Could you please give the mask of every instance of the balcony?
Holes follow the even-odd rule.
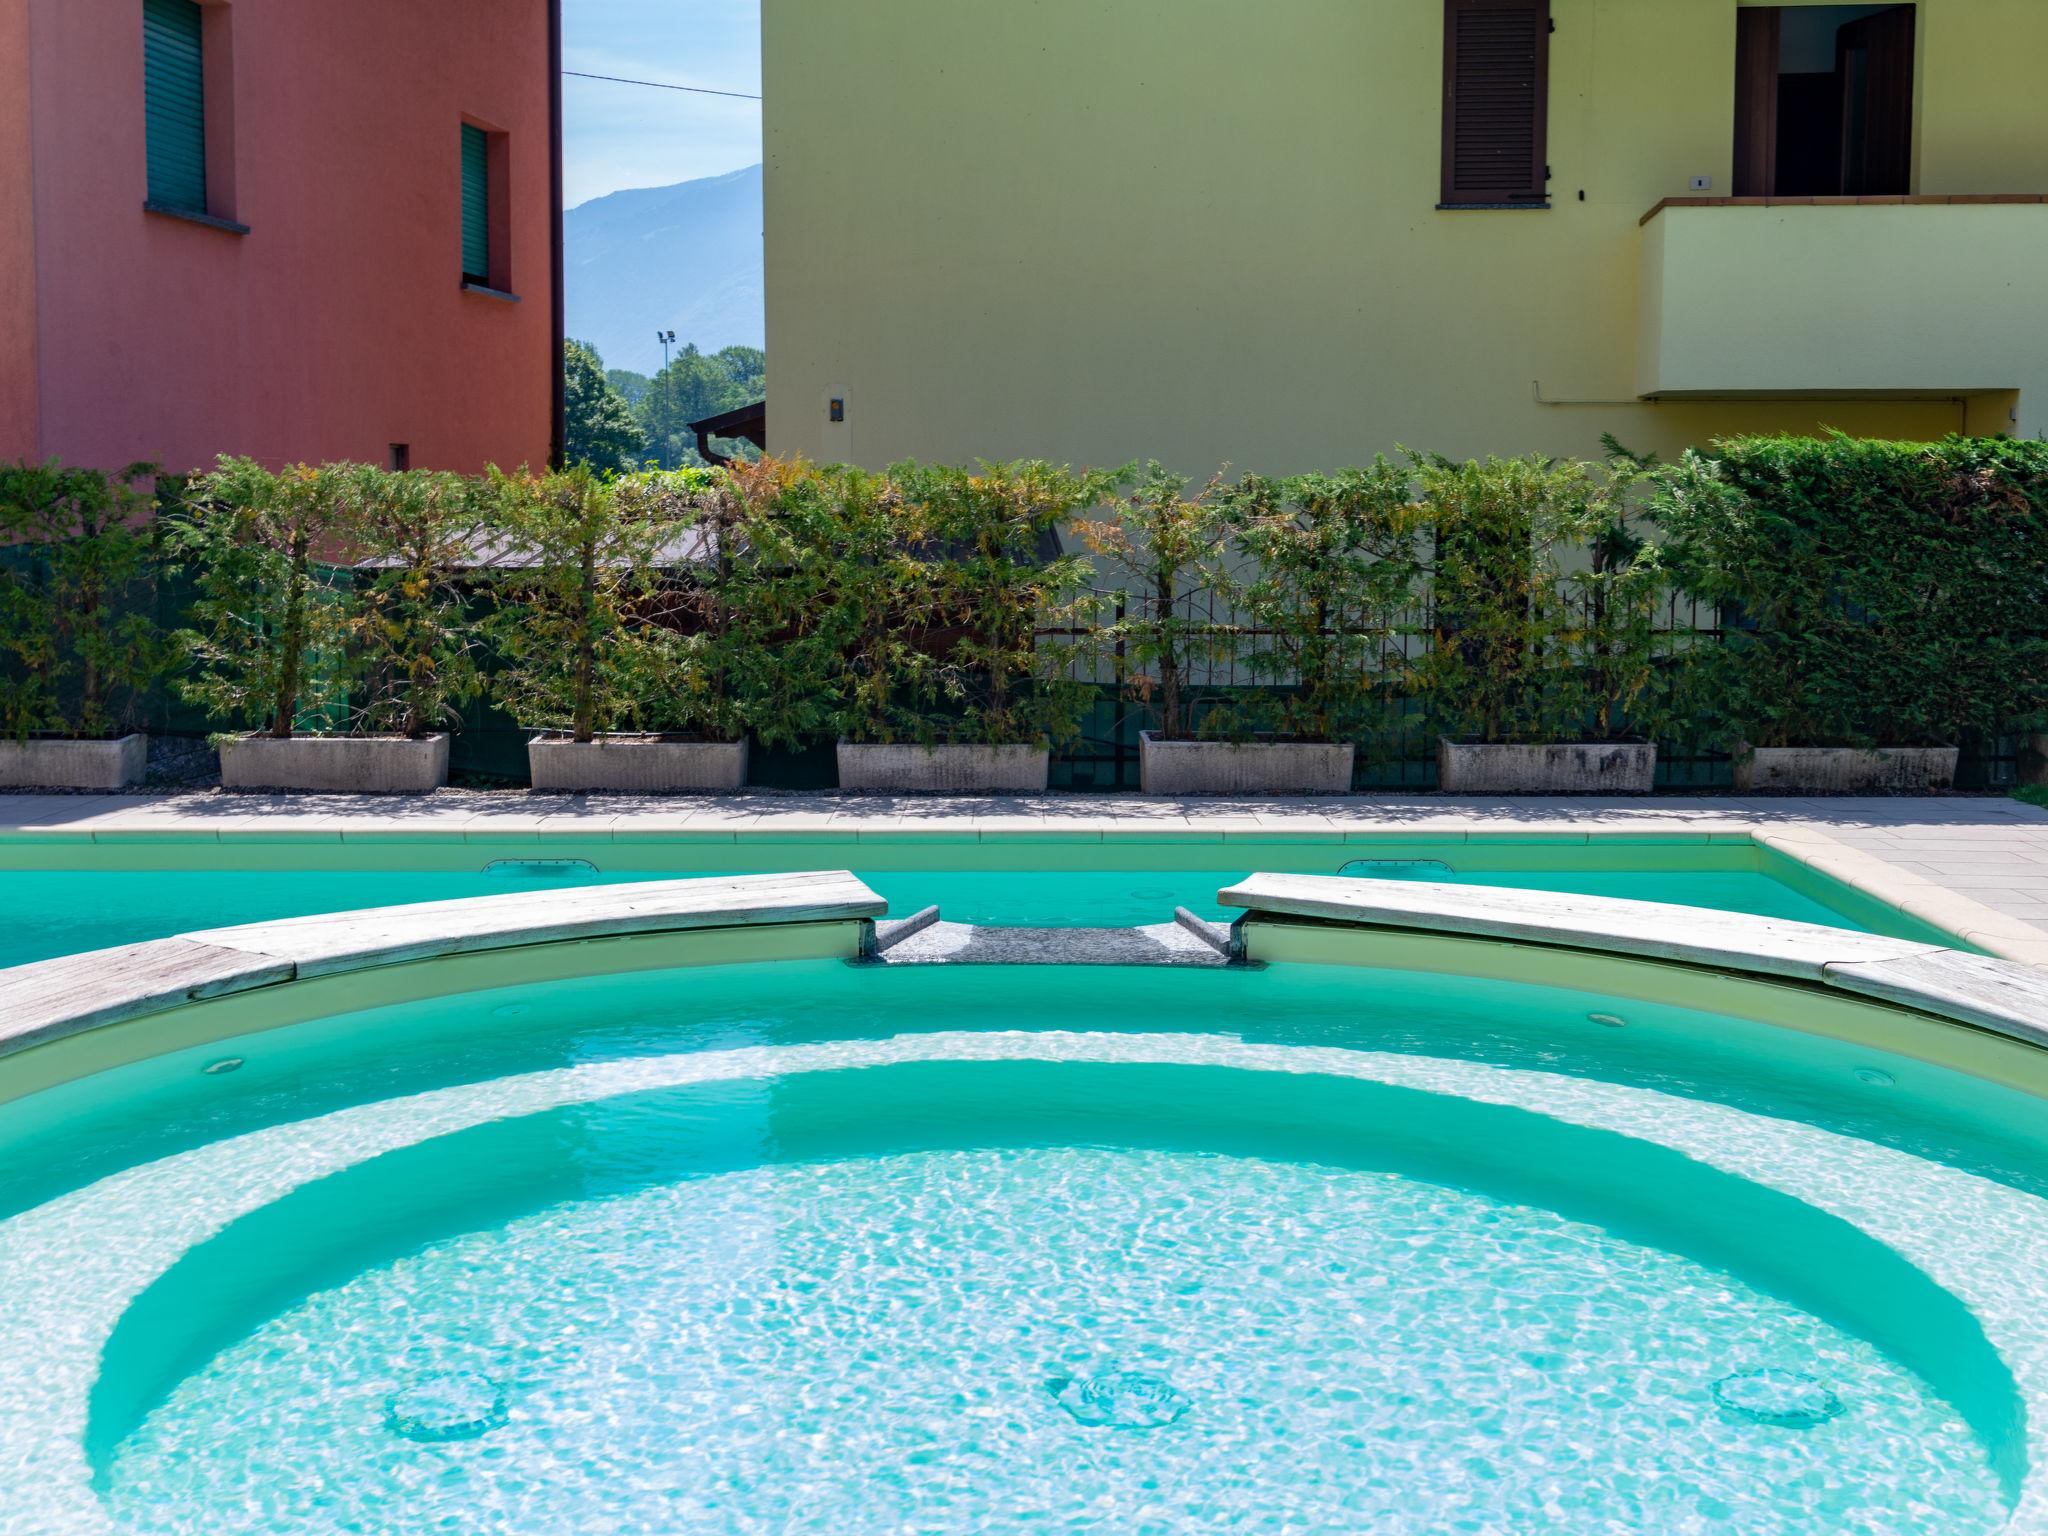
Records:
[[[2032,406],[2048,388],[2048,281],[2042,280],[2048,244],[2048,197],[2024,196],[1667,200],[1642,219],[1638,392],[1645,397],[1859,396],[1974,396],[2007,394],[2036,385]]]

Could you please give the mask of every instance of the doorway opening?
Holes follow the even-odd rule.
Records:
[[[1834,4],[1742,7],[1738,12],[1734,195],[1809,197],[1898,195],[1910,193],[1916,7],[1911,4]]]

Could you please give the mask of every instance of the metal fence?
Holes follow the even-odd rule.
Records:
[[[1139,788],[1139,734],[1160,724],[1158,708],[1133,687],[1137,677],[1121,643],[1096,645],[1097,625],[1071,622],[1040,627],[1040,643],[1071,648],[1067,677],[1095,688],[1078,739],[1053,758],[1053,787],[1071,790],[1127,791]],[[1437,787],[1436,743],[1417,699],[1364,666],[1358,680],[1383,698],[1382,720],[1359,751],[1352,784],[1355,791],[1430,791]],[[1219,657],[1197,658],[1185,670],[1193,694],[1223,699],[1250,689],[1286,688],[1271,658],[1279,638],[1271,631],[1238,624],[1211,592],[1181,598],[1178,617],[1192,626],[1229,627],[1232,643]],[[1732,786],[1731,754],[1697,742],[1659,742],[1657,777],[1659,788],[1708,791]],[[1723,616],[1716,607],[1674,591],[1661,600],[1653,647],[1662,656],[1723,641]],[[1963,740],[1957,788],[1983,790],[2008,788],[2018,783],[2018,741],[2009,737]],[[1374,615],[1361,629],[1394,636],[1408,657],[1419,654],[1436,628],[1433,609],[1426,603]],[[1121,627],[1128,612],[1121,592],[1098,588],[1081,608]]]

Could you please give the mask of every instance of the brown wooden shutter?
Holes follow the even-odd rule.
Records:
[[[1546,143],[1549,0],[1445,0],[1445,95],[1443,113],[1442,201],[1447,204],[1543,202],[1547,196]]]

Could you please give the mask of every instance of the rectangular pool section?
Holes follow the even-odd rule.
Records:
[[[287,841],[224,835],[217,841],[89,842],[0,838],[0,966],[258,920],[533,889],[742,872],[850,868],[888,900],[897,917],[936,903],[947,920],[987,925],[1119,927],[1169,921],[1176,905],[1222,921],[1215,893],[1255,870],[1486,884],[1666,902],[1818,923],[1953,944],[1958,941],[1860,891],[1746,840],[1500,837],[1366,842],[1330,838],[1099,840],[1046,838],[1014,843],[974,842],[941,832],[876,840],[749,839],[743,832],[719,842],[559,837],[481,842],[394,836],[385,842]]]

